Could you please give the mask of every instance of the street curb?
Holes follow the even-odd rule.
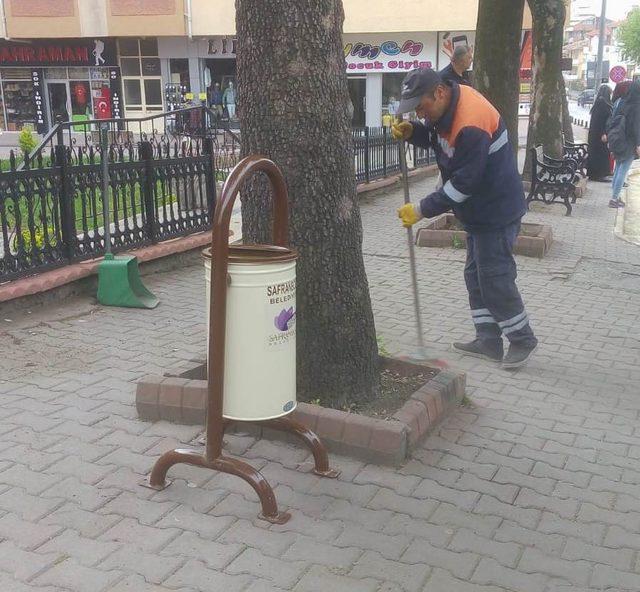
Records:
[[[331,452],[378,464],[397,466],[405,462],[417,445],[446,417],[458,406],[465,394],[466,374],[457,371],[418,364],[392,358],[381,358],[382,366],[404,376],[426,369],[439,370],[438,374],[422,385],[390,419],[379,419],[300,402],[290,416],[315,432]],[[145,421],[167,420],[174,423],[190,425],[204,424],[207,393],[207,381],[193,376],[202,375],[203,365],[191,362],[173,371],[185,370],[178,376],[146,376],[137,382],[136,405],[139,419]],[[236,428],[260,438],[297,442],[293,436],[256,424],[239,423]]]
[[[398,174],[366,183],[357,184],[357,192],[358,196],[366,196],[366,194],[371,193],[401,184],[402,174]],[[419,180],[423,178],[437,176],[439,173],[439,168],[435,165],[428,165],[409,171],[408,175],[410,180]]]
[[[97,279],[98,267],[103,257],[70,265],[62,266],[52,270],[0,284],[0,312],[7,312],[13,306],[20,308],[47,304],[76,295],[91,293],[93,296],[97,287]],[[203,248],[211,243],[211,231],[205,231],[166,241],[142,248],[119,253],[116,255],[135,255],[138,259],[142,275],[183,267],[185,259],[192,258],[194,264],[201,261],[199,254]],[[198,258],[193,258],[194,253]]]
[[[614,236],[619,239],[633,245],[640,246],[640,241],[630,237],[625,232],[625,221],[628,210],[629,198],[629,190],[631,185],[625,189],[625,202],[627,207],[617,209],[614,226]],[[630,173],[629,178],[630,179],[635,176],[638,176],[638,169]]]

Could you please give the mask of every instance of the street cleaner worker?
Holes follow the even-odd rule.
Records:
[[[479,93],[470,87],[443,81],[439,74],[431,69],[416,69],[408,73],[403,81],[398,114],[414,111],[425,123],[402,121],[391,126],[394,138],[408,141],[416,146],[434,149],[443,185],[418,203],[409,203],[398,209],[398,215],[405,227],[410,227],[423,218],[430,218],[451,210],[467,232],[467,257],[464,273],[472,316],[476,331],[476,339],[468,343],[453,343],[453,349],[461,353],[500,362],[504,368],[517,368],[526,363],[539,344],[531,328],[516,282],[517,271],[512,252],[526,208],[523,187],[505,125],[498,111]],[[510,341],[509,351],[504,357],[502,334]]]

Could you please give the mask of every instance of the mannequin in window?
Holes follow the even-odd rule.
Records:
[[[222,117],[223,111],[223,94],[220,85],[217,81],[214,85],[211,95],[211,105],[214,111],[218,116],[218,117]]]
[[[227,111],[229,119],[235,119],[236,105],[236,93],[233,82],[229,82],[229,83],[223,94],[223,104]]]
[[[392,117],[396,116],[399,105],[399,101],[393,96],[392,95],[389,99],[388,108],[388,112]]]

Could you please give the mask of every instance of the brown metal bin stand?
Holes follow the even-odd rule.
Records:
[[[279,525],[289,520],[290,513],[279,512],[273,489],[259,472],[243,461],[223,455],[222,447],[224,432],[228,426],[239,421],[223,417],[225,354],[229,251],[228,237],[233,205],[240,190],[247,177],[258,172],[264,173],[269,179],[273,195],[273,238],[275,246],[288,251],[288,196],[284,176],[272,161],[258,156],[251,156],[244,159],[233,169],[224,186],[214,214],[211,255],[212,261],[212,296],[209,303],[210,309],[208,364],[208,391],[206,421],[206,444],[204,454],[195,449],[178,449],[166,452],[156,462],[146,485],[157,490],[162,490],[171,483],[166,478],[167,471],[175,464],[183,463],[198,466],[236,475],[250,484],[258,495],[262,506],[261,518]],[[248,422],[274,429],[295,434],[313,453],[315,465],[314,473],[323,477],[336,478],[339,472],[330,468],[326,449],[316,434],[303,425],[286,416],[275,419]],[[274,250],[274,246],[255,246],[245,251],[255,256],[256,249]],[[243,246],[231,247],[241,253],[237,256],[242,257]]]

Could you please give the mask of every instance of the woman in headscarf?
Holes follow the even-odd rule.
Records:
[[[593,181],[607,181],[606,177],[611,174],[609,152],[607,145],[606,130],[606,125],[612,111],[611,96],[611,89],[606,83],[600,86],[598,93],[591,110],[591,116],[588,137],[588,149],[587,172],[589,179]]]
[[[624,206],[624,202],[619,198],[633,160],[640,157],[640,81],[634,81],[629,87],[626,96],[618,99],[608,126],[608,134],[609,145],[616,162],[612,184],[612,198],[609,203],[610,207],[615,208]],[[624,118],[619,118],[620,114],[624,114]]]
[[[617,83],[612,94],[611,101],[614,109],[621,103],[621,99],[623,99],[627,94],[632,82],[631,80],[626,80],[621,82]]]

